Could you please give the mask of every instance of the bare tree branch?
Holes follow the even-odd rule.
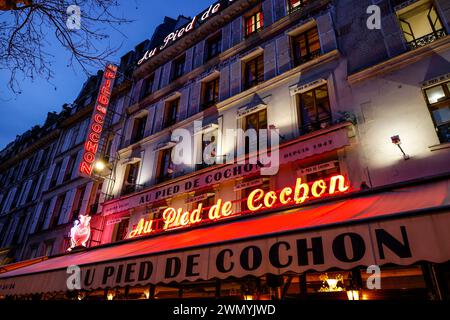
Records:
[[[69,52],[68,66],[73,68],[78,64],[85,73],[94,68],[102,68],[109,58],[119,50],[120,46],[113,47],[107,46],[109,36],[107,31],[108,27],[119,32],[118,26],[132,21],[112,14],[119,5],[117,0],[110,0],[0,0],[0,70],[10,70],[10,76],[8,87],[15,93],[20,93],[20,77],[34,78],[39,77],[49,81],[53,78],[52,65],[54,59],[50,49],[55,36],[57,43]],[[81,22],[78,28],[71,30],[68,26],[72,21],[71,13],[66,12],[70,5],[77,5],[81,10]]]

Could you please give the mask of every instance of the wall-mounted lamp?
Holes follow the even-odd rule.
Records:
[[[395,145],[397,145],[401,152],[402,152],[404,160],[409,160],[410,158],[410,156],[406,154],[401,146],[401,142],[402,143],[399,135],[396,135],[391,137],[391,142]]]

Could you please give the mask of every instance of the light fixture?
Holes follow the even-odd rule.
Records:
[[[391,137],[391,142],[395,145],[397,145],[401,152],[402,152],[404,160],[409,160],[410,158],[410,156],[406,154],[401,146],[402,143],[399,135],[396,135]]]
[[[360,300],[360,295],[358,290],[348,290],[347,293],[348,300]]]
[[[343,288],[338,286],[339,282],[343,283],[343,277],[341,274],[337,274],[335,278],[329,278],[327,273],[320,275],[319,279],[323,282],[322,286],[319,290],[319,292],[337,292],[345,290]]]
[[[103,171],[106,167],[106,165],[104,161],[100,159],[95,162],[95,169],[100,172]]]
[[[144,297],[145,295],[146,299],[149,299],[150,295],[150,290],[148,289],[147,288],[144,292]]]
[[[253,300],[253,295],[247,295],[249,294],[245,295],[244,294],[244,299],[245,301],[249,301]]]
[[[109,300],[110,301],[114,299],[114,293],[110,292],[107,294],[107,300]]]

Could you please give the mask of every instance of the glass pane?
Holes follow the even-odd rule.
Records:
[[[445,94],[444,90],[442,86],[437,86],[426,90],[426,94],[429,102],[431,104],[433,104],[445,99]]]
[[[301,105],[302,109],[301,111],[302,121],[302,125],[305,126],[315,121],[314,99],[313,92],[311,91],[301,95]]]
[[[440,108],[436,110],[432,111],[432,114],[435,122],[437,126],[440,126],[444,124],[450,123],[450,107],[446,107],[444,108]]]
[[[317,28],[315,28],[308,32],[308,41],[310,49],[310,52],[313,53],[319,51],[320,51],[320,45],[319,36]]]

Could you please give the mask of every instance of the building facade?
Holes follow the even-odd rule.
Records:
[[[83,272],[83,289],[75,293],[83,298],[133,299],[138,298],[193,298],[224,297],[242,299],[304,298],[331,299],[382,299],[393,298],[448,299],[450,250],[448,246],[450,149],[449,141],[450,73],[450,5],[444,0],[393,1],[368,1],[239,0],[216,2],[195,17],[166,18],[150,40],[143,42],[132,52],[134,65],[129,89],[117,90],[106,146],[98,158],[106,165],[94,174],[98,202],[95,240],[83,256],[63,255],[0,275],[6,295],[34,293],[20,281],[45,270],[53,277],[46,291],[63,291],[63,268],[78,260]],[[379,267],[382,287],[369,288],[371,264]],[[68,214],[60,221],[68,223],[75,215]],[[78,187],[67,186],[76,199]],[[44,243],[48,236],[28,238]]]

